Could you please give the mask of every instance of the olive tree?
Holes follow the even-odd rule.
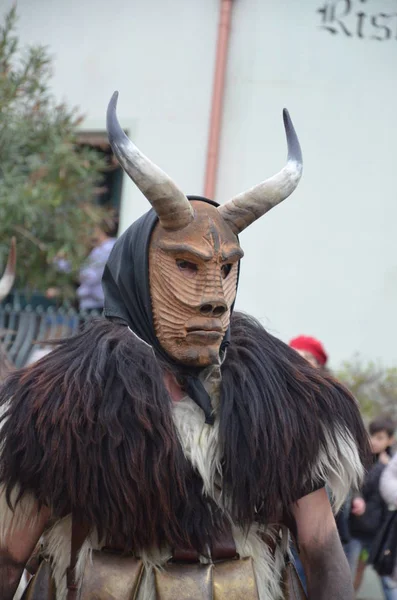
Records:
[[[47,48],[40,46],[22,46],[16,32],[17,18],[16,9],[12,8],[5,16],[0,28],[0,266],[4,266],[11,237],[16,236],[18,254],[17,285],[20,289],[43,292],[50,286],[61,287],[64,298],[71,294],[78,267],[87,254],[93,226],[102,216],[100,208],[93,203],[96,188],[101,184],[101,172],[105,166],[103,159],[94,149],[78,143],[78,133],[82,118],[77,110],[55,100],[51,90],[52,60]],[[70,268],[60,273],[56,267],[56,257],[66,257]]]

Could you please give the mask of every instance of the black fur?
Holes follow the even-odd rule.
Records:
[[[6,483],[8,497],[16,484],[34,493],[40,502],[50,505],[56,517],[71,512],[126,548],[149,548],[167,543],[173,546],[188,545],[201,549],[220,529],[221,513],[202,493],[202,481],[184,457],[172,419],[170,398],[163,382],[163,368],[149,347],[138,341],[125,325],[102,320],[92,324],[82,333],[61,343],[53,352],[35,364],[11,374],[0,391],[0,404],[6,407],[0,434],[0,483]],[[248,526],[255,521],[266,523],[286,512],[296,500],[312,489],[311,473],[320,448],[324,443],[322,424],[334,436],[337,426],[350,432],[364,456],[367,450],[367,437],[354,399],[339,383],[311,367],[291,349],[268,333],[252,318],[236,314],[232,319],[232,340],[223,368],[220,423],[220,439],[223,455],[224,485],[230,499],[232,516],[241,525]]]
[[[12,401],[2,418],[0,481],[7,484],[8,502],[15,484],[20,483],[21,490],[33,492],[41,503],[51,506],[54,516],[60,517],[72,511],[80,520],[98,528],[100,537],[104,536],[129,549],[159,546],[167,542],[173,545],[186,545],[190,538],[195,547],[204,547],[217,516],[201,493],[202,484],[184,457],[173,425],[170,407],[171,401],[163,382],[162,372],[150,348],[138,341],[126,326],[102,320],[92,324],[81,334],[66,340],[36,364],[17,371],[9,377],[0,393],[0,405]]]
[[[232,322],[232,341],[222,371],[222,384],[220,430],[223,458],[224,485],[232,504],[232,513],[239,524],[248,525],[254,521],[268,522],[281,514],[285,514],[297,500],[325,482],[312,480],[313,467],[321,446],[325,448],[324,427],[334,439],[338,428],[341,433],[351,434],[359,449],[362,461],[366,463],[369,452],[367,435],[355,400],[347,390],[330,375],[314,368],[295,351],[266,331],[256,319],[235,312]]]

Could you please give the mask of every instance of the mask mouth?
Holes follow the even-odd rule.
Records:
[[[203,319],[197,320],[186,327],[187,333],[200,332],[217,333],[222,334],[224,333],[224,329],[220,320],[216,319],[210,319],[206,318],[208,319]]]
[[[186,337],[192,342],[196,342],[203,344],[220,343],[224,335],[224,329],[220,320],[216,319],[201,318],[191,322],[186,328]]]
[[[211,343],[219,343],[222,339],[224,333],[213,331],[197,330],[191,332],[187,334],[187,338],[188,338],[190,342],[197,342],[207,345]]]

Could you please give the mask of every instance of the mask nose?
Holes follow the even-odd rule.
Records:
[[[201,305],[200,310],[201,315],[211,317],[219,318],[225,314],[227,310],[227,306],[226,303],[217,301],[218,302],[207,302]]]

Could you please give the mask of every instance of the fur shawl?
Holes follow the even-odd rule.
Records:
[[[232,320],[232,341],[221,369],[220,397],[213,403],[216,416],[216,439],[209,433],[213,449],[206,470],[200,463],[200,443],[182,444],[180,430],[189,428],[189,414],[185,414],[177,428],[172,413],[172,403],[163,381],[163,368],[147,345],[143,343],[124,325],[104,320],[91,323],[84,332],[63,342],[39,362],[11,374],[0,391],[1,434],[0,482],[9,504],[13,506],[27,493],[50,506],[56,519],[72,512],[98,532],[99,537],[116,540],[127,549],[188,545],[201,549],[219,531],[225,511],[237,527],[247,530],[254,523],[261,527],[290,511],[293,502],[326,482],[333,488],[335,504],[340,504],[348,488],[357,485],[362,472],[362,461],[367,452],[367,438],[356,403],[348,391],[330,376],[314,369],[293,350],[266,332],[255,319],[236,313]],[[214,486],[218,483],[222,492],[215,503]]]

